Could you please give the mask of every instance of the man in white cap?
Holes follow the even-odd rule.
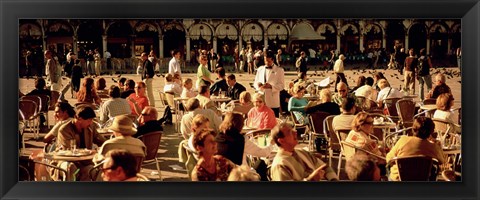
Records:
[[[114,138],[109,139],[101,146],[98,152],[93,159],[93,163],[98,163],[103,160],[105,155],[112,149],[124,149],[136,156],[146,156],[146,147],[142,141],[136,138],[132,137],[137,131],[133,126],[133,121],[129,116],[125,115],[119,115],[114,118],[111,126],[107,128],[113,132]]]

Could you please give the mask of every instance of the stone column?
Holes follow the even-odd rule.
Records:
[[[186,36],[186,62],[190,62],[191,57],[189,56],[191,56],[190,53],[190,47],[191,49],[190,44],[190,37],[188,36]]]
[[[106,57],[105,52],[106,50],[107,52],[107,35],[102,35],[102,40],[103,52],[104,50],[103,54],[103,58],[104,58]]]
[[[239,42],[239,47],[238,48],[240,53],[241,48],[242,50],[243,44],[242,38],[239,34],[238,38]]]
[[[78,59],[78,42],[77,44],[78,40],[78,36],[76,35],[74,35],[73,38],[73,51],[77,56]]]
[[[336,53],[339,54],[340,52],[341,38],[340,34],[337,34],[337,46]]]
[[[159,58],[164,58],[164,42],[163,38],[164,36],[159,34]]]
[[[387,44],[386,39],[386,35],[383,35],[382,44],[382,48],[386,49],[386,42]]]
[[[405,45],[404,43],[405,52],[407,52],[408,54],[409,42],[409,37],[407,33],[405,36]]]
[[[43,52],[45,52],[47,49],[47,36],[43,35],[43,45],[42,43],[43,48]]]
[[[360,52],[362,52],[363,53],[365,49],[364,44],[364,35],[362,34],[360,34],[360,38],[359,47]]]
[[[427,35],[426,46],[426,52],[428,56],[430,53],[430,47],[431,41],[429,40],[431,40],[429,35]]]
[[[136,35],[130,35],[131,41],[130,45],[131,55],[132,58],[135,57],[135,41]]]
[[[267,33],[264,33],[263,40],[264,38],[264,48],[267,47],[268,47],[268,40]]]
[[[447,47],[447,55],[451,55],[453,53],[451,49],[452,41],[452,39],[450,38],[448,38]]]
[[[215,35],[213,38],[213,45],[212,43],[214,51],[215,52],[218,54],[217,47],[217,38]]]

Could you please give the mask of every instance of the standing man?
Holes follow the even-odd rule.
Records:
[[[279,48],[276,55],[275,64],[280,67],[281,66],[280,64],[282,60],[281,54],[282,56],[282,50],[280,49]]]
[[[400,74],[403,75],[403,68],[406,57],[405,50],[402,46],[398,52],[396,49],[395,56],[395,65]],[[397,49],[400,47],[395,48]]]
[[[423,48],[420,51],[420,57],[418,60],[418,68],[417,79],[419,82],[419,87],[420,99],[423,100],[424,98],[424,85],[425,83],[427,87],[427,91],[430,91],[432,88],[432,82],[430,72],[430,68],[432,67],[431,60],[426,54],[426,50],[427,49]]]
[[[462,57],[461,49],[459,46],[456,50],[457,64],[457,65],[460,69],[461,65],[461,55]]]
[[[150,106],[155,107],[155,102],[153,92],[153,83],[152,85],[154,74],[154,70],[153,63],[148,60],[148,56],[146,52],[143,52],[141,55],[141,59],[143,63],[143,70],[144,68],[142,75],[142,81],[146,84],[147,94],[149,100]]]
[[[415,76],[417,65],[417,60],[414,54],[414,52],[413,48],[409,50],[409,58],[408,56],[405,60],[404,67],[404,90],[408,92],[409,94],[413,95],[415,92]]]
[[[348,88],[348,83],[345,77],[344,72],[344,64],[345,56],[342,54],[340,54],[338,59],[335,62],[333,69],[335,73],[336,77],[335,88],[335,92],[337,92],[337,84],[340,82],[344,82]]]
[[[296,62],[297,72],[302,74],[302,76],[306,76],[307,71],[307,67],[306,56],[304,51],[303,50],[300,54],[300,56],[297,60]]]
[[[210,52],[207,57],[209,61],[208,63],[209,65],[210,71],[213,72],[215,71],[216,65],[219,59],[217,54],[215,53],[213,47],[210,51]]]
[[[67,59],[64,68],[65,75],[68,83],[64,85],[60,93],[60,95],[59,100],[63,102],[63,101],[67,101],[65,99],[65,95],[68,90],[68,89],[72,88],[70,91],[71,91],[71,95],[73,96],[72,80],[71,81],[72,74],[72,70],[76,60],[76,54],[72,52],[69,52],[67,55]]]
[[[25,71],[26,69],[25,74],[27,78],[27,81],[31,76],[31,70],[33,66],[33,59],[31,53],[32,52],[28,50],[26,53],[25,58],[25,64],[26,66]]]
[[[47,80],[50,86],[50,90],[56,91],[60,91],[61,89],[60,77],[59,68],[57,61],[52,57],[52,53],[50,50],[46,50],[44,54],[46,61],[46,72]]]
[[[110,51],[109,53],[106,49],[104,52],[105,52],[104,56],[106,59],[106,65],[108,70],[114,70],[112,69],[111,60],[111,56]]]
[[[173,50],[172,53],[173,58],[170,60],[169,65],[168,73],[172,74],[173,75],[177,74],[181,75],[180,60],[181,55],[179,50]]]
[[[274,112],[276,117],[279,117],[280,107],[280,91],[284,89],[284,69],[279,67],[273,63],[274,56],[276,55],[270,50],[265,53],[264,59],[266,64],[258,68],[257,72],[255,77],[254,84],[255,89],[264,93],[266,105],[271,108]]]
[[[91,75],[94,73],[94,55],[92,50],[89,50],[87,56],[86,54],[87,59],[86,74]]]
[[[98,50],[99,49],[95,49],[94,59],[95,63],[95,74],[96,76],[100,76],[101,74],[101,56]]]
[[[238,100],[240,95],[243,91],[246,91],[246,88],[242,85],[241,84],[236,82],[236,79],[234,74],[231,74],[227,76],[227,81],[228,87],[227,96],[231,98],[233,100]]]

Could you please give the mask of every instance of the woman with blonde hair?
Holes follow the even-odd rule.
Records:
[[[208,69],[208,60],[206,55],[202,55],[200,56],[199,57],[199,63],[200,63],[197,70],[197,76],[196,87],[198,88],[203,84],[211,84],[215,82],[210,78],[210,72]]]
[[[308,100],[304,97],[305,90],[305,86],[302,84],[297,82],[294,86],[293,89],[293,94],[292,98],[289,99],[288,107],[288,111],[292,112],[293,113],[296,120],[298,122],[302,124],[306,124],[308,123],[308,119],[306,115],[305,108],[308,104]]]
[[[369,137],[370,134],[373,134],[373,124],[374,120],[372,116],[365,112],[359,112],[355,117],[352,122],[352,129],[349,133],[345,141],[352,144],[356,147],[364,149],[378,155],[382,156],[383,154],[378,147],[377,142]],[[345,154],[348,160],[356,151],[346,151]]]
[[[94,79],[93,79],[89,77],[88,78],[84,78],[83,80],[80,88],[76,95],[79,103],[89,103],[99,105],[101,104],[101,99],[98,95],[95,88],[94,87]]]

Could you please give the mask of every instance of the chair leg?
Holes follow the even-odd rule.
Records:
[[[344,152],[340,151],[338,158],[338,162],[337,175],[337,179],[340,180],[340,176],[341,170],[340,172],[341,168],[342,158],[342,153]]]
[[[332,166],[332,163],[333,151],[330,147],[328,150],[329,152],[329,156],[328,154],[329,158],[329,166]]]
[[[163,181],[161,173],[160,166],[159,162],[157,158],[155,158],[155,161],[158,173],[160,181]]]

